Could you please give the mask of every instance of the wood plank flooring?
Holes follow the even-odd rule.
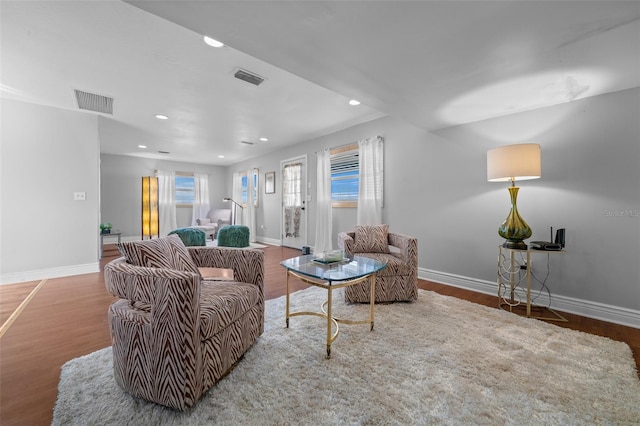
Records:
[[[62,365],[67,361],[110,345],[106,311],[113,299],[105,290],[102,272],[47,280],[37,293],[0,339],[0,424],[4,426],[15,425],[50,425],[57,394],[57,386]],[[570,322],[557,325],[603,336],[628,343],[634,351],[636,365],[640,365],[640,330],[564,313]],[[279,297],[286,292],[285,271],[278,263],[282,260],[299,255],[299,251],[280,247],[269,246],[264,249],[266,257],[265,270],[265,294],[268,299]],[[3,323],[40,282],[33,282],[0,286],[0,318]],[[496,297],[440,284],[419,280],[420,288],[494,307],[498,304]],[[108,246],[101,261],[101,267],[119,254],[113,246]],[[294,291],[308,286],[298,280],[291,280]]]

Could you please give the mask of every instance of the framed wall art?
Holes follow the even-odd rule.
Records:
[[[265,194],[271,194],[275,193],[275,172],[268,172],[266,173],[265,174],[265,184],[264,182],[265,190]]]

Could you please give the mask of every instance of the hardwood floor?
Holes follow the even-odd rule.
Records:
[[[50,425],[57,394],[57,386],[62,365],[67,361],[110,345],[106,311],[113,299],[105,290],[102,272],[91,274],[46,280],[26,306],[0,339],[0,422],[3,426],[16,425]],[[627,343],[632,348],[637,366],[640,365],[640,330],[564,313],[570,322],[556,325],[607,337]],[[265,270],[265,294],[268,300],[285,294],[285,270],[278,264],[282,260],[299,255],[299,250],[270,246],[264,249],[266,257]],[[40,282],[33,282],[0,286],[0,317],[2,324]],[[419,280],[420,288],[494,307],[497,305],[496,297],[440,284]],[[117,256],[118,252],[111,246],[105,250],[101,266]],[[308,286],[298,280],[291,280],[294,291]]]

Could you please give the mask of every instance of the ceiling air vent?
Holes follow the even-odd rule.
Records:
[[[257,86],[261,84],[265,79],[256,74],[250,72],[239,68],[234,72],[234,77],[252,84]]]
[[[241,141],[242,144],[250,145],[254,145],[255,143],[250,141],[242,140]]]
[[[77,102],[79,108],[86,110],[102,113],[113,115],[113,98],[105,96],[74,89]]]

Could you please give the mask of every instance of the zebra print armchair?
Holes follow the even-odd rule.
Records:
[[[350,257],[355,255],[373,258],[387,263],[387,267],[376,274],[375,303],[383,302],[412,301],[417,299],[417,285],[418,247],[416,238],[396,233],[388,232],[388,225],[368,226],[356,225],[355,232],[341,232],[338,236],[338,245],[344,252],[345,256]],[[368,282],[365,282],[344,288],[345,301],[359,303],[370,303],[370,291]]]
[[[185,247],[179,237],[171,235],[162,239],[123,243],[118,247],[125,256],[112,261],[104,267],[105,284],[110,293],[119,298],[109,308],[108,317],[112,339],[114,374],[117,384],[130,394],[168,407],[183,411],[194,405],[203,394],[226,374],[242,357],[264,330],[264,253],[259,250],[243,250],[213,247]],[[202,278],[197,268],[218,268],[233,269],[233,280],[211,281]]]

